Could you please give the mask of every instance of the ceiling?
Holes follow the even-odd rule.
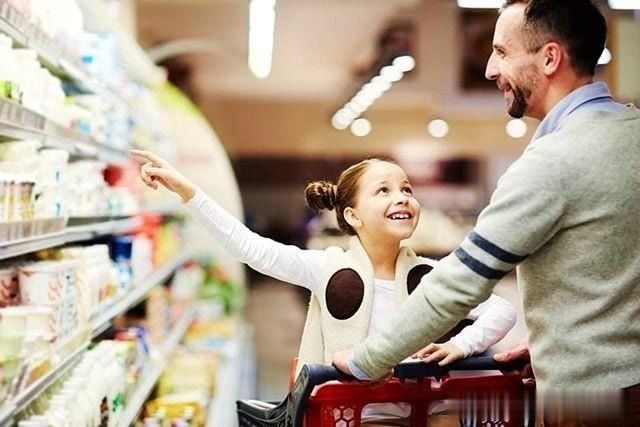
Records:
[[[475,92],[461,91],[460,84],[462,49],[459,7],[454,0],[277,0],[273,64],[271,74],[263,81],[252,75],[247,65],[248,0],[131,0],[136,2],[138,39],[147,50],[169,41],[194,39],[199,52],[178,57],[191,68],[191,94],[220,137],[231,156],[256,154],[269,155],[342,155],[347,152],[357,155],[378,154],[410,144],[431,144],[430,153],[501,149],[506,150],[519,149],[504,135],[505,107],[501,93],[490,84],[489,90]],[[410,21],[414,26],[416,68],[387,92],[365,113],[373,125],[373,131],[365,138],[357,138],[348,131],[338,131],[331,127],[330,116],[363,84],[356,72],[372,61],[380,34],[394,21]],[[443,141],[430,140],[425,125],[436,116],[454,120],[450,135]],[[488,129],[484,138],[478,138],[478,129]],[[483,71],[475,72],[481,80]]]
[[[236,98],[338,99],[354,85],[353,71],[371,58],[378,35],[393,18],[406,17],[415,20],[417,11],[423,2],[419,0],[278,0],[272,72],[268,78],[261,80],[253,76],[248,69],[246,60],[248,0],[137,0],[138,31],[140,40],[145,47],[176,39],[200,39],[206,47],[206,52],[184,56],[194,67],[194,82],[199,93]]]

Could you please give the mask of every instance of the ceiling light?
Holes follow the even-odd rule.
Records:
[[[611,53],[609,49],[605,47],[598,61],[598,65],[604,65],[609,64],[612,58],[612,57]]]
[[[370,132],[372,128],[370,121],[364,118],[359,118],[352,123],[350,128],[353,135],[358,137],[362,137],[367,136]]]
[[[366,83],[358,93],[360,95],[374,100],[379,98],[382,94],[383,91],[381,90],[379,86],[378,86],[373,83]]]
[[[430,135],[436,138],[442,138],[447,135],[449,131],[449,127],[448,123],[444,120],[440,119],[436,119],[431,121],[428,125],[427,129]]]
[[[413,70],[416,64],[415,60],[412,56],[408,55],[404,55],[395,58],[392,63],[394,67],[398,69],[403,72],[407,72]]]
[[[354,99],[355,99],[357,103],[367,108],[372,105],[375,100],[375,99],[364,94],[359,93]]]
[[[353,121],[362,115],[379,98],[388,90],[392,87],[392,83],[401,80],[405,74],[409,72],[415,68],[416,62],[407,49],[399,50],[396,46],[396,50],[392,53],[385,54],[385,59],[380,62],[376,62],[375,68],[370,70],[368,75],[372,76],[369,81],[363,80],[361,86],[355,93],[349,101],[341,108],[349,118],[349,123],[353,125]],[[342,128],[346,120],[342,120],[343,114],[339,114],[340,110],[332,117],[332,124],[337,128]],[[355,125],[356,131],[362,133],[359,127],[364,126],[364,124]],[[367,120],[366,122],[370,128],[371,124]]]
[[[630,10],[640,10],[640,0],[609,0],[608,2],[610,7],[613,9]]]
[[[339,130],[343,130],[347,128],[349,125],[349,121],[344,120],[337,112],[332,118],[331,122],[334,128]]]
[[[249,36],[248,65],[252,72],[259,78],[265,78],[270,74],[272,62],[273,46],[275,22],[275,6],[276,0],[251,0],[249,7]]]
[[[359,114],[355,112],[345,107],[341,109],[335,114],[340,117],[340,121],[345,122],[349,125],[358,115]]]
[[[396,82],[403,78],[403,72],[397,68],[393,66],[386,66],[382,68],[380,72],[380,76],[384,79],[390,82]]]
[[[489,9],[500,9],[504,4],[506,0],[458,0],[457,3],[459,7],[464,8]]]
[[[371,81],[371,83],[378,92],[383,93],[388,90],[389,90],[391,86],[391,82],[387,80],[380,76],[375,76]]]
[[[509,136],[513,138],[521,138],[525,136],[528,130],[528,126],[527,126],[526,122],[521,119],[512,119],[507,123],[506,127],[506,131]]]
[[[366,107],[357,102],[356,102],[352,100],[344,106],[346,108],[353,111],[359,115],[361,113],[366,110]]]

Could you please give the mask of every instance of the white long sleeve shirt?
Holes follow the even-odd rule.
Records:
[[[199,189],[196,194],[186,205],[189,212],[199,220],[231,253],[234,257],[258,271],[282,281],[304,287],[315,293],[322,285],[322,273],[326,258],[325,252],[320,250],[304,250],[292,245],[285,245],[263,237],[253,232]],[[470,311],[467,317],[476,322],[464,329],[449,341],[463,350],[465,356],[485,351],[488,347],[503,338],[515,323],[515,309],[505,300],[492,294],[486,301]],[[375,278],[374,300],[368,335],[375,335],[397,310],[393,282]]]

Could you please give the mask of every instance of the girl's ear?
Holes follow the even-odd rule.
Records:
[[[362,222],[359,217],[357,213],[353,208],[349,207],[346,207],[343,213],[345,220],[352,228],[357,229],[361,227],[362,226]]]

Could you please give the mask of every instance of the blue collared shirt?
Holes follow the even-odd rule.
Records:
[[[593,110],[617,112],[623,112],[627,108],[622,104],[615,102],[607,86],[604,82],[595,82],[580,87],[567,95],[549,111],[539,125],[532,139],[534,141],[541,137],[557,131],[561,128],[567,118],[573,113],[579,110]],[[361,380],[367,380],[371,379],[366,373],[357,366],[352,357],[348,361],[348,366],[353,376]]]
[[[586,109],[603,111],[622,112],[627,108],[622,104],[613,101],[613,98],[607,86],[604,82],[595,82],[580,87],[566,96],[549,111],[539,125],[532,139],[534,141],[543,136],[555,132],[561,128],[568,116],[577,111]]]

